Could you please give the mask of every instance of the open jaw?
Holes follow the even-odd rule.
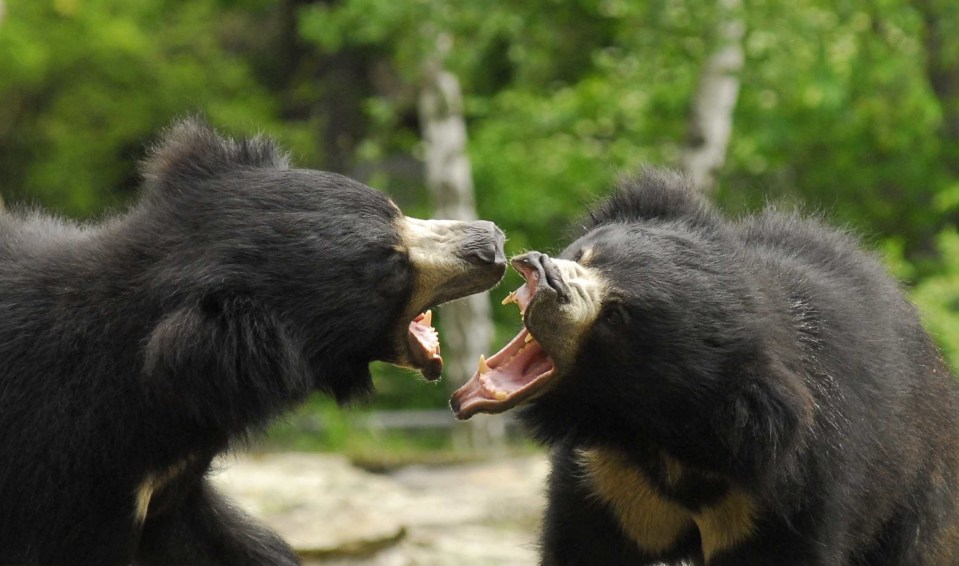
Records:
[[[546,390],[555,372],[554,362],[525,326],[507,345],[487,360],[481,355],[478,369],[467,383],[454,392],[450,404],[457,419],[464,420],[479,412],[490,413],[501,413],[535,397]],[[516,302],[523,314],[536,292],[538,273],[522,271],[528,282],[509,295],[502,303]]]
[[[428,310],[420,314],[409,323],[407,338],[407,343],[412,363],[423,375],[427,380],[432,381],[439,379],[442,370],[443,362],[440,352],[440,345],[438,332],[432,325],[432,311]]]

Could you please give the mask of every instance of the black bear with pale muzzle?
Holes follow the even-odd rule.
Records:
[[[490,222],[425,221],[406,217],[385,195],[336,174],[293,168],[270,139],[230,140],[197,120],[185,120],[169,130],[144,164],[145,186],[141,200],[129,211],[91,227],[63,222],[32,212],[0,214],[0,564],[161,565],[283,565],[299,563],[294,553],[277,535],[256,524],[215,492],[205,478],[212,458],[318,390],[345,402],[367,395],[373,388],[367,364],[377,359],[421,370],[428,379],[439,378],[442,361],[429,307],[495,286],[506,269],[502,232]]]
[[[512,260],[527,283],[507,298],[524,311],[524,329],[502,351],[481,362],[475,377],[454,395],[451,405],[459,418],[521,406],[520,417],[536,437],[552,447],[549,503],[543,527],[543,566],[688,564],[723,566],[952,566],[959,558],[959,388],[901,290],[876,259],[861,251],[854,239],[815,220],[772,210],[734,222],[718,214],[677,175],[650,170],[625,185],[590,215],[583,235],[555,258],[533,251]]]

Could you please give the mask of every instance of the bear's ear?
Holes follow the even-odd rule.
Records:
[[[312,389],[312,379],[300,345],[274,316],[246,298],[209,299],[195,305],[182,307],[163,318],[152,331],[145,348],[144,369],[149,388],[161,402],[167,399],[171,404],[170,413],[186,413],[187,418],[199,419],[229,434],[262,422],[306,396]]]
[[[720,410],[718,427],[730,455],[730,474],[754,485],[763,485],[785,466],[791,466],[803,429],[811,425],[813,401],[811,394],[798,376],[778,361],[772,361],[754,375],[740,375],[726,404]]]
[[[719,221],[714,211],[704,198],[692,187],[687,179],[677,172],[647,166],[643,168],[640,174],[622,179],[614,193],[589,211],[589,216],[583,226],[588,231],[603,224],[629,222],[658,219],[665,220],[684,220],[695,225],[710,226],[717,226]]]
[[[259,136],[247,139],[234,140],[220,135],[199,117],[190,117],[176,122],[163,133],[160,139],[151,149],[140,168],[149,188],[167,185],[184,186],[196,181],[214,177],[223,172],[241,167],[280,169],[289,169],[289,159],[271,139]]]

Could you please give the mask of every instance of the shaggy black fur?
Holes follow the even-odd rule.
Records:
[[[562,258],[577,260],[584,249],[593,248],[587,264],[602,273],[609,284],[603,314],[582,340],[574,368],[520,413],[537,438],[554,446],[548,510],[544,525],[544,565],[628,565],[688,562],[713,566],[948,566],[959,562],[959,405],[956,383],[899,287],[874,258],[860,250],[854,239],[815,220],[771,210],[736,222],[724,219],[673,174],[650,171],[628,182],[592,213],[584,235],[563,251]],[[674,533],[658,537],[666,548],[653,551],[626,536],[631,521],[635,532],[653,532],[663,524],[665,509],[694,515]],[[608,488],[606,500],[594,492],[590,466],[612,455],[626,466],[601,468],[625,482]],[[616,518],[609,501],[637,502],[630,518]],[[706,542],[706,528],[733,538]],[[637,496],[637,484],[649,487],[651,495]]]
[[[298,563],[289,546],[222,500],[204,478],[212,457],[318,389],[345,401],[366,395],[372,388],[368,365],[373,360],[397,360],[393,328],[405,329],[415,273],[396,227],[402,213],[382,194],[340,175],[290,168],[285,157],[269,139],[226,140],[198,120],[186,120],[171,129],[144,165],[146,184],[142,199],[131,211],[94,226],[79,226],[36,214],[0,214],[0,564],[169,565],[269,565]],[[504,270],[499,232],[499,251],[484,252]]]

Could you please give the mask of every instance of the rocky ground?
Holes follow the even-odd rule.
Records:
[[[297,548],[308,566],[319,564],[339,566],[520,566],[536,564],[535,540],[538,521],[544,503],[543,490],[548,465],[543,456],[501,459],[477,463],[442,466],[409,466],[387,474],[373,474],[352,466],[346,458],[337,455],[288,453],[231,457],[221,461],[215,481],[240,504],[272,526]]]

